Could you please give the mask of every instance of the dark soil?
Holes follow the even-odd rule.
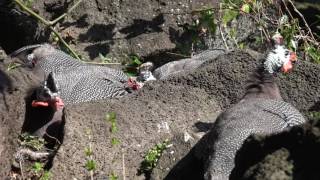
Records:
[[[141,57],[150,57],[146,59],[162,64],[166,62],[180,58],[180,56],[167,54],[168,51],[179,52],[190,52],[191,46],[191,35],[185,32],[183,26],[191,23],[191,10],[202,8],[204,5],[215,4],[216,1],[200,0],[195,2],[186,0],[171,1],[167,0],[143,0],[138,2],[132,1],[123,1],[97,0],[95,1],[82,1],[80,5],[71,12],[71,14],[57,25],[57,29],[66,40],[84,59],[91,60],[98,60],[99,54],[106,55],[113,58],[112,61],[119,62],[127,61],[130,54],[135,54]],[[37,23],[35,19],[27,15],[17,8],[12,5],[9,0],[5,0],[0,3],[1,27],[0,31],[2,35],[0,39],[0,45],[9,54],[24,45],[50,41],[50,34],[48,29]],[[45,18],[51,20],[59,16],[72,6],[73,1],[63,0],[48,0],[46,1],[33,1],[31,8]]]
[[[143,175],[137,176],[137,171],[147,150],[166,139],[170,140],[174,147],[168,149],[161,162],[154,172],[153,177],[164,178],[169,173],[171,178],[178,174],[170,170],[171,168],[180,170],[189,167],[178,161],[183,158],[185,162],[197,163],[193,159],[192,151],[189,151],[206,130],[210,129],[210,123],[214,122],[216,116],[220,111],[219,105],[223,110],[243,96],[244,85],[249,73],[259,62],[243,51],[235,51],[210,61],[195,71],[175,77],[167,81],[157,81],[148,83],[143,89],[136,93],[120,99],[113,99],[103,102],[67,106],[65,115],[66,119],[64,141],[53,161],[51,171],[56,178],[60,179],[76,177],[84,178],[89,175],[84,166],[86,159],[84,151],[91,143],[94,152],[93,156],[97,163],[96,177],[104,177],[113,172],[121,176],[123,170],[122,159],[124,155],[126,177],[130,179],[140,178],[144,179]],[[24,120],[24,97],[28,87],[37,82],[28,71],[19,68],[8,72],[2,71],[12,78],[12,83],[17,85],[16,90],[11,93],[5,93],[9,109],[2,108],[2,126],[1,132],[6,139],[2,142],[5,150],[1,153],[7,157],[0,162],[8,168],[16,146],[16,138],[20,131]],[[319,66],[301,60],[290,74],[278,77],[281,93],[285,100],[292,103],[302,111],[307,111],[312,108],[316,108],[319,102],[318,79]],[[107,122],[105,117],[107,112],[116,112],[117,118],[118,133],[110,133],[110,122]],[[118,139],[121,143],[114,146],[110,143],[112,138]],[[187,133],[192,137],[188,142],[182,140]],[[200,172],[189,171],[192,176]],[[179,163],[183,168],[179,168],[175,164]],[[164,124],[168,124],[169,130],[165,128]],[[88,130],[91,131],[89,140]],[[2,171],[2,175],[9,171]]]
[[[253,135],[247,139],[243,146],[239,151],[236,158],[236,165],[232,175],[233,179],[255,179],[259,180],[268,179],[295,179],[299,180],[306,179],[314,180],[320,178],[319,171],[319,166],[316,165],[320,159],[319,150],[320,150],[319,141],[319,119],[317,120],[313,120],[301,127],[297,127],[293,128],[289,131],[281,133],[277,135],[269,136]]]
[[[137,173],[146,151],[167,138],[172,146],[165,151],[157,166],[150,175],[152,179],[202,179],[202,163],[196,159],[204,153],[197,142],[210,127],[219,113],[238,101],[244,94],[245,84],[249,75],[264,56],[256,52],[233,51],[215,59],[211,59],[201,67],[193,71],[178,75],[165,81],[149,82],[143,89],[124,98],[69,106],[65,107],[65,119],[63,143],[54,158],[50,171],[55,179],[88,179],[89,173],[85,167],[86,160],[85,149],[92,145],[93,157],[97,164],[97,169],[94,174],[96,179],[105,179],[113,173],[123,180],[123,173],[129,179],[145,179],[145,175]],[[156,66],[181,57],[166,52],[190,52],[190,36],[183,29],[182,25],[190,23],[191,15],[184,12],[203,7],[209,0],[193,1],[143,0],[138,3],[134,1],[97,1],[83,1],[59,26],[59,30],[71,45],[86,59],[96,59],[100,53],[114,57],[114,61],[120,62],[125,60],[128,54],[136,54],[154,62]],[[38,84],[42,79],[33,75],[30,71],[22,68],[6,71],[6,65],[12,60],[0,58],[0,138],[0,177],[8,177],[14,154],[18,147],[18,136],[27,123],[38,125],[43,123],[41,113],[34,112],[30,117],[26,110],[30,89]],[[320,73],[320,66],[300,60],[292,72],[286,75],[280,75],[277,79],[284,100],[291,103],[304,113],[320,110]],[[0,17],[1,30],[0,45],[8,54],[24,45],[49,40],[49,32],[31,18],[18,10],[11,11],[11,5],[0,1]],[[293,152],[291,147],[279,144],[266,154],[261,148],[269,148],[268,144],[259,146],[261,155],[246,165],[239,161],[242,168],[240,174],[244,177],[255,177],[262,168],[274,163],[273,158],[282,163],[278,167],[287,173],[285,177],[297,172],[286,168],[292,166],[288,160]],[[70,7],[70,1],[60,0],[50,0],[34,3],[32,8],[48,19],[53,19]],[[244,25],[239,30],[244,40],[255,31],[254,26],[250,31],[246,31],[251,24],[240,18],[239,23]],[[107,112],[115,112],[118,131],[114,133],[110,132],[111,123],[105,120]],[[305,128],[291,130],[295,132],[312,132],[310,136],[318,131],[307,124]],[[302,139],[301,134],[294,134],[289,142]],[[309,152],[300,151],[294,155],[300,157]],[[222,46],[222,40],[213,41],[217,47]],[[293,147],[304,146],[300,141],[296,141]],[[112,139],[120,140],[118,145],[112,145]],[[290,137],[287,132],[278,137]],[[262,142],[273,142],[266,137]],[[178,16],[175,12],[183,12]],[[301,161],[295,161],[295,166]]]

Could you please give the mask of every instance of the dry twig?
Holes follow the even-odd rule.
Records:
[[[66,13],[64,13],[53,21],[49,21],[45,19],[35,12],[29,8],[22,2],[19,0],[14,0],[14,2],[20,6],[20,8],[38,20],[50,29],[58,38],[61,42],[71,53],[74,57],[80,60],[79,56],[77,54],[64,40],[58,32],[54,29],[54,25],[58,22],[65,17],[73,10],[82,2],[82,0],[78,0]]]

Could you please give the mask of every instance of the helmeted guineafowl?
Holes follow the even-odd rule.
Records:
[[[127,82],[128,78],[125,73],[120,70],[114,69],[107,67],[87,64],[78,60],[74,58],[62,51],[57,49],[52,46],[48,44],[37,44],[23,47],[17,50],[10,55],[12,57],[17,57],[23,61],[26,66],[30,67],[34,71],[40,75],[44,75],[47,76],[50,72],[59,73],[63,72],[74,71],[72,70],[81,66],[84,74],[87,72],[96,71],[100,71],[107,75],[111,75],[109,76],[113,79],[122,82]]]
[[[178,73],[191,71],[197,68],[206,61],[211,60],[209,59],[214,59],[227,51],[220,49],[215,49],[213,50],[208,50],[196,55],[191,58],[184,59],[167,63],[160,67],[154,70],[153,74],[156,79],[166,79],[169,77]]]
[[[281,132],[295,125],[299,125],[305,122],[303,115],[294,107],[288,103],[283,102],[279,90],[274,80],[275,74],[281,70],[283,72],[288,72],[292,67],[292,62],[294,62],[296,58],[295,53],[285,48],[284,46],[277,44],[274,50],[269,53],[263,65],[256,70],[251,77],[247,85],[246,93],[240,102],[219,115],[212,128],[207,135],[209,153],[205,163],[204,177],[208,180],[224,180],[228,179],[234,166],[234,159],[237,151],[248,136],[254,133],[263,134],[269,134]]]
[[[130,87],[135,85],[135,81],[130,80],[126,74],[120,70],[114,69],[107,67],[87,64],[73,58],[67,54],[55,48],[48,44],[41,44],[39,45],[33,45],[24,47],[12,53],[12,57],[16,56],[41,77],[46,77],[45,84],[51,84],[47,81],[51,79],[55,80],[49,82],[53,83],[58,89],[59,95],[65,104],[69,104],[99,100],[111,97],[119,97],[127,94],[131,90]],[[41,86],[40,88],[46,88],[46,86]]]

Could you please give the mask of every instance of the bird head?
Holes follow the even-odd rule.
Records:
[[[41,57],[45,57],[45,56],[49,55],[55,51],[54,47],[48,44],[36,44],[34,45],[26,46],[19,49],[10,54],[10,57],[17,57],[22,63],[22,64],[24,67],[33,68],[37,65],[36,64]]]
[[[64,106],[64,104],[62,100],[59,96],[60,93],[59,92],[58,87],[54,78],[54,74],[52,73],[50,73],[47,78],[36,91],[36,101],[35,99],[32,103],[32,107],[46,106],[44,107],[50,106],[56,110],[59,110],[63,108]]]
[[[297,61],[297,57],[296,53],[286,48],[285,46],[281,45],[275,45],[275,49],[274,49],[268,54],[265,62],[264,63],[264,68],[268,73],[272,74],[280,71],[284,73],[286,73],[292,70],[293,68],[293,64]]]
[[[155,80],[157,79],[153,76],[152,72],[151,72],[154,66],[152,62],[145,62],[147,63],[143,63],[139,68],[139,76],[137,78],[138,81],[143,82],[154,80]]]

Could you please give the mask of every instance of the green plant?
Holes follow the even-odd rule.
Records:
[[[213,35],[215,34],[217,27],[214,10],[210,7],[205,7],[202,9],[193,11],[192,13],[198,17],[192,21],[191,25],[185,27],[187,31],[191,34],[193,43],[198,43],[200,39],[200,35],[201,36],[204,34],[209,33]]]
[[[27,7],[31,8],[34,1],[35,0],[23,0],[23,2]]]
[[[43,175],[40,177],[40,180],[50,180],[52,178],[52,174],[48,171],[44,171]]]
[[[85,155],[88,157],[93,155],[93,151],[90,147],[86,147],[85,150]]]
[[[129,55],[130,61],[127,65],[126,63],[125,73],[129,76],[137,76],[138,74],[138,68],[142,63],[140,59],[137,55],[130,55],[130,57]]]
[[[111,122],[111,126],[110,131],[112,133],[116,133],[118,130],[116,120],[116,113],[114,112],[109,112],[111,113],[107,113],[106,118],[107,121]]]
[[[285,22],[280,23],[280,34],[283,36],[285,45],[290,49],[292,50],[296,50],[295,44],[294,44],[291,42],[295,40],[294,39],[295,35],[297,35],[299,26],[298,24],[298,20],[297,19],[293,19],[293,20],[289,22],[286,20],[283,21]],[[286,17],[285,15],[284,17]]]
[[[315,63],[320,63],[320,49],[315,47],[316,46],[310,45],[306,43],[305,46],[305,50],[308,56],[309,55]]]
[[[118,180],[118,175],[116,175],[113,171],[109,176],[109,180]]]
[[[49,171],[45,170],[44,171],[44,167],[43,163],[37,162],[35,162],[32,167],[31,170],[31,171],[37,179],[42,180],[47,180],[51,179],[52,175]]]
[[[9,63],[7,67],[7,71],[10,71],[17,68],[17,67],[21,66],[21,64],[13,62],[14,63]]]
[[[102,63],[110,63],[111,61],[111,57],[110,59],[107,55],[105,56],[100,53],[99,52],[99,57]]]
[[[91,180],[93,180],[94,171],[95,171],[97,166],[96,162],[93,158],[93,152],[91,140],[92,140],[91,131],[90,129],[86,129],[86,132],[85,132],[88,137],[89,141],[89,143],[88,147],[85,147],[85,150],[84,150],[86,158],[85,167],[86,169],[89,173]]]
[[[88,171],[95,171],[96,169],[96,164],[95,160],[91,159],[88,159],[90,160],[87,160],[85,166]]]
[[[114,146],[120,143],[120,140],[116,138],[113,137],[111,140],[111,144]]]
[[[24,133],[20,135],[19,140],[20,145],[25,146],[34,150],[38,151],[42,149],[43,149],[43,148],[45,144],[46,143],[44,139],[40,137],[31,135],[27,133]]]
[[[231,9],[225,9],[222,17],[222,24],[225,26],[234,19],[236,19],[238,17],[239,13],[238,11],[232,8],[233,9],[229,8]]]
[[[148,150],[148,151],[145,156],[143,161],[141,164],[139,171],[142,172],[149,172],[157,165],[158,161],[162,154],[164,150],[165,150],[169,147],[168,146],[169,141],[167,140],[166,140],[161,143],[156,144],[155,146]]]
[[[313,120],[319,122],[320,118],[320,112],[318,111],[312,111],[307,114],[308,118]]]
[[[40,174],[43,170],[43,166],[44,167],[42,163],[38,162],[35,162],[34,165],[33,165],[31,170],[35,173],[35,174],[40,176]]]

